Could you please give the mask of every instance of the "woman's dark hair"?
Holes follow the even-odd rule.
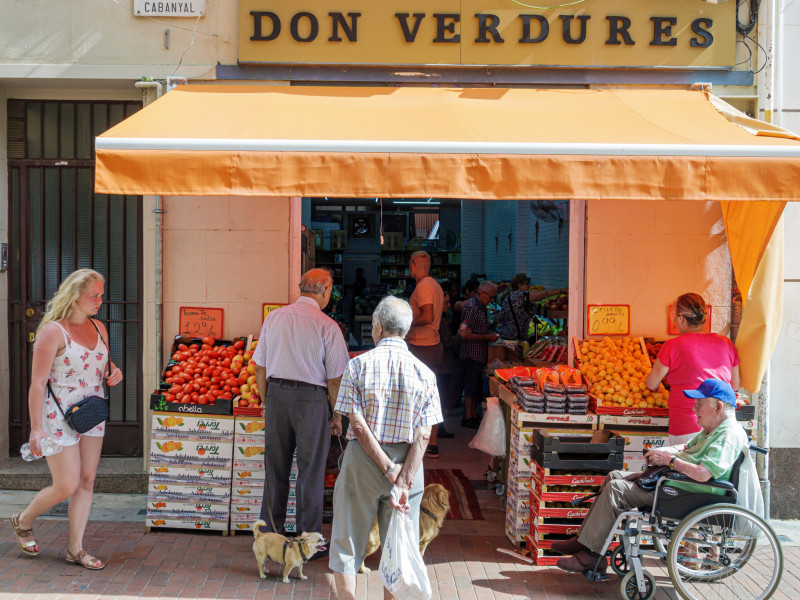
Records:
[[[690,326],[697,326],[705,324],[708,312],[706,303],[700,294],[688,293],[678,297],[676,304],[676,317],[681,314]]]
[[[510,286],[512,291],[516,291],[520,285],[525,285],[530,283],[530,278],[524,273],[517,273],[510,281]]]
[[[469,292],[477,290],[480,284],[479,280],[471,279],[464,284],[464,291],[467,295]]]

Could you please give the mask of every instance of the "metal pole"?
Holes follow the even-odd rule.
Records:
[[[761,386],[758,396],[757,413],[757,426],[756,439],[759,446],[769,449],[769,401],[770,379],[770,368],[768,364]],[[758,453],[756,460],[756,465],[759,479],[761,484],[765,508],[765,519],[769,520],[770,516],[770,492],[769,469],[769,459],[768,454],[762,454]]]

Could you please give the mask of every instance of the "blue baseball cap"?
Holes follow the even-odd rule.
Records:
[[[703,381],[696,390],[684,390],[683,392],[686,397],[694,399],[713,398],[729,404],[736,408],[736,394],[732,387],[727,383],[718,379],[710,378]]]

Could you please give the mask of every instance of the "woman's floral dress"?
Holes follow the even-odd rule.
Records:
[[[102,381],[108,360],[108,350],[100,334],[94,349],[90,350],[71,340],[63,326],[56,322],[63,332],[65,340],[65,350],[63,354],[55,357],[49,379],[50,385],[59,402],[61,409],[65,411],[79,401],[94,395],[103,395]],[[80,434],[67,425],[61,412],[56,405],[52,395],[48,391],[45,395],[42,417],[44,430],[48,436],[56,439],[64,446],[69,446],[78,442],[81,435],[99,437],[104,437],[105,421],[99,424],[87,432]]]

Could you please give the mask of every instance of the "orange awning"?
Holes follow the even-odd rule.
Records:
[[[178,87],[96,139],[96,192],[129,194],[391,197],[431,197],[485,199],[579,199],[754,200],[783,201],[796,199],[800,184],[800,141],[778,128],[755,131],[725,115],[725,104],[706,92],[665,90],[576,90],[292,87],[192,85]]]

